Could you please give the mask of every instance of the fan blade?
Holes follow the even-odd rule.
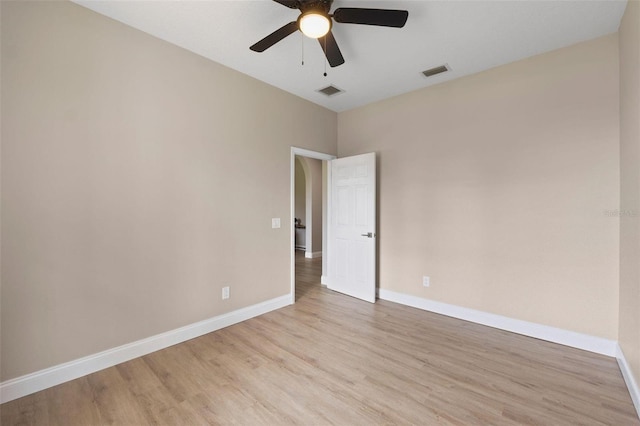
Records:
[[[400,28],[404,26],[408,17],[408,11],[404,10],[376,9],[358,8],[339,8],[334,11],[333,17],[336,22],[358,24],[381,26]]]
[[[298,30],[297,22],[293,21],[285,25],[267,36],[261,40],[250,47],[251,50],[257,52],[262,52],[280,41],[294,32]]]
[[[293,9],[298,9],[300,5],[298,0],[272,0],[280,4]]]
[[[331,67],[335,67],[340,65],[344,63],[345,61],[343,57],[335,39],[331,31],[329,31],[325,36],[318,39],[328,61]]]

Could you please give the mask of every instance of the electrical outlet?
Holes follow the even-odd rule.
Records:
[[[229,286],[226,286],[222,288],[222,300],[229,299],[230,294],[229,291]]]
[[[425,287],[429,287],[430,285],[430,277],[428,276],[423,276],[423,286]]]
[[[272,228],[275,229],[279,228],[281,227],[281,223],[280,218],[272,218]]]

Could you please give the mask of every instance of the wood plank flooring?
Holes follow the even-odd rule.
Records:
[[[383,301],[371,304],[329,291],[319,285],[321,259],[307,259],[299,255],[296,262],[297,304],[55,387],[0,406],[1,425],[91,425],[202,424],[267,425],[295,424],[312,425],[376,425],[380,424],[455,425],[640,425],[615,359],[533,339]]]

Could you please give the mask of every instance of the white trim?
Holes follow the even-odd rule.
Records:
[[[321,285],[326,286],[328,285],[329,277],[325,275],[321,275]]]
[[[322,251],[316,252],[312,252],[306,251],[305,254],[305,258],[309,258],[309,259],[322,257]]]
[[[289,294],[279,297],[176,329],[65,363],[0,383],[0,403],[4,403],[95,372],[203,335],[289,305],[291,298]]]
[[[326,282],[328,287],[330,283],[330,273],[332,266],[330,258],[332,251],[331,238],[330,221],[332,210],[332,194],[331,185],[333,169],[333,161],[326,161],[326,171],[325,182],[327,187],[326,190],[326,213],[323,225],[326,230],[326,241],[323,242],[323,256],[322,263],[323,269],[322,273],[326,274]]]
[[[295,223],[291,225],[291,223],[295,217],[295,160],[296,150],[292,147],[290,154],[290,215],[288,223],[291,229],[290,234],[290,245],[291,249],[290,260],[290,303],[295,304],[295,249],[296,251],[295,242]]]
[[[608,356],[615,357],[617,353],[617,342],[612,340],[521,320],[511,318],[486,312],[430,300],[410,295],[383,289],[379,289],[379,298],[436,313],[484,325],[503,330],[564,345]]]
[[[310,150],[296,147],[291,147],[292,153],[295,155],[321,160],[331,160],[337,158],[335,155],[328,154]]]
[[[617,351],[616,358],[618,362],[621,372],[630,394],[632,400],[639,418],[640,418],[640,388],[634,377],[633,373],[629,365],[619,344],[617,344]]]
[[[290,258],[290,303],[295,304],[295,229],[293,223],[293,219],[295,216],[295,159],[296,155],[322,160],[329,161],[338,157],[332,155],[318,152],[296,147],[291,147],[290,158],[290,219],[289,226],[291,230],[290,233],[290,245],[291,249]],[[323,244],[323,258],[327,259],[328,246]]]

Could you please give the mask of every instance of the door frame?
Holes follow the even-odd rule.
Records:
[[[289,223],[290,233],[290,290],[291,304],[295,304],[295,230],[293,222],[295,215],[295,157],[300,156],[314,159],[330,161],[337,158],[338,156],[296,147],[291,147],[290,160],[290,219]],[[325,269],[325,263],[329,257],[327,255],[329,247],[327,247],[326,241],[323,241],[322,253],[323,265],[323,269]],[[330,212],[330,188],[327,184],[327,197],[326,204],[323,208],[323,211]],[[327,168],[327,174],[326,179],[330,183],[331,171],[330,162]],[[326,229],[327,221],[327,215],[323,215],[323,228]]]

